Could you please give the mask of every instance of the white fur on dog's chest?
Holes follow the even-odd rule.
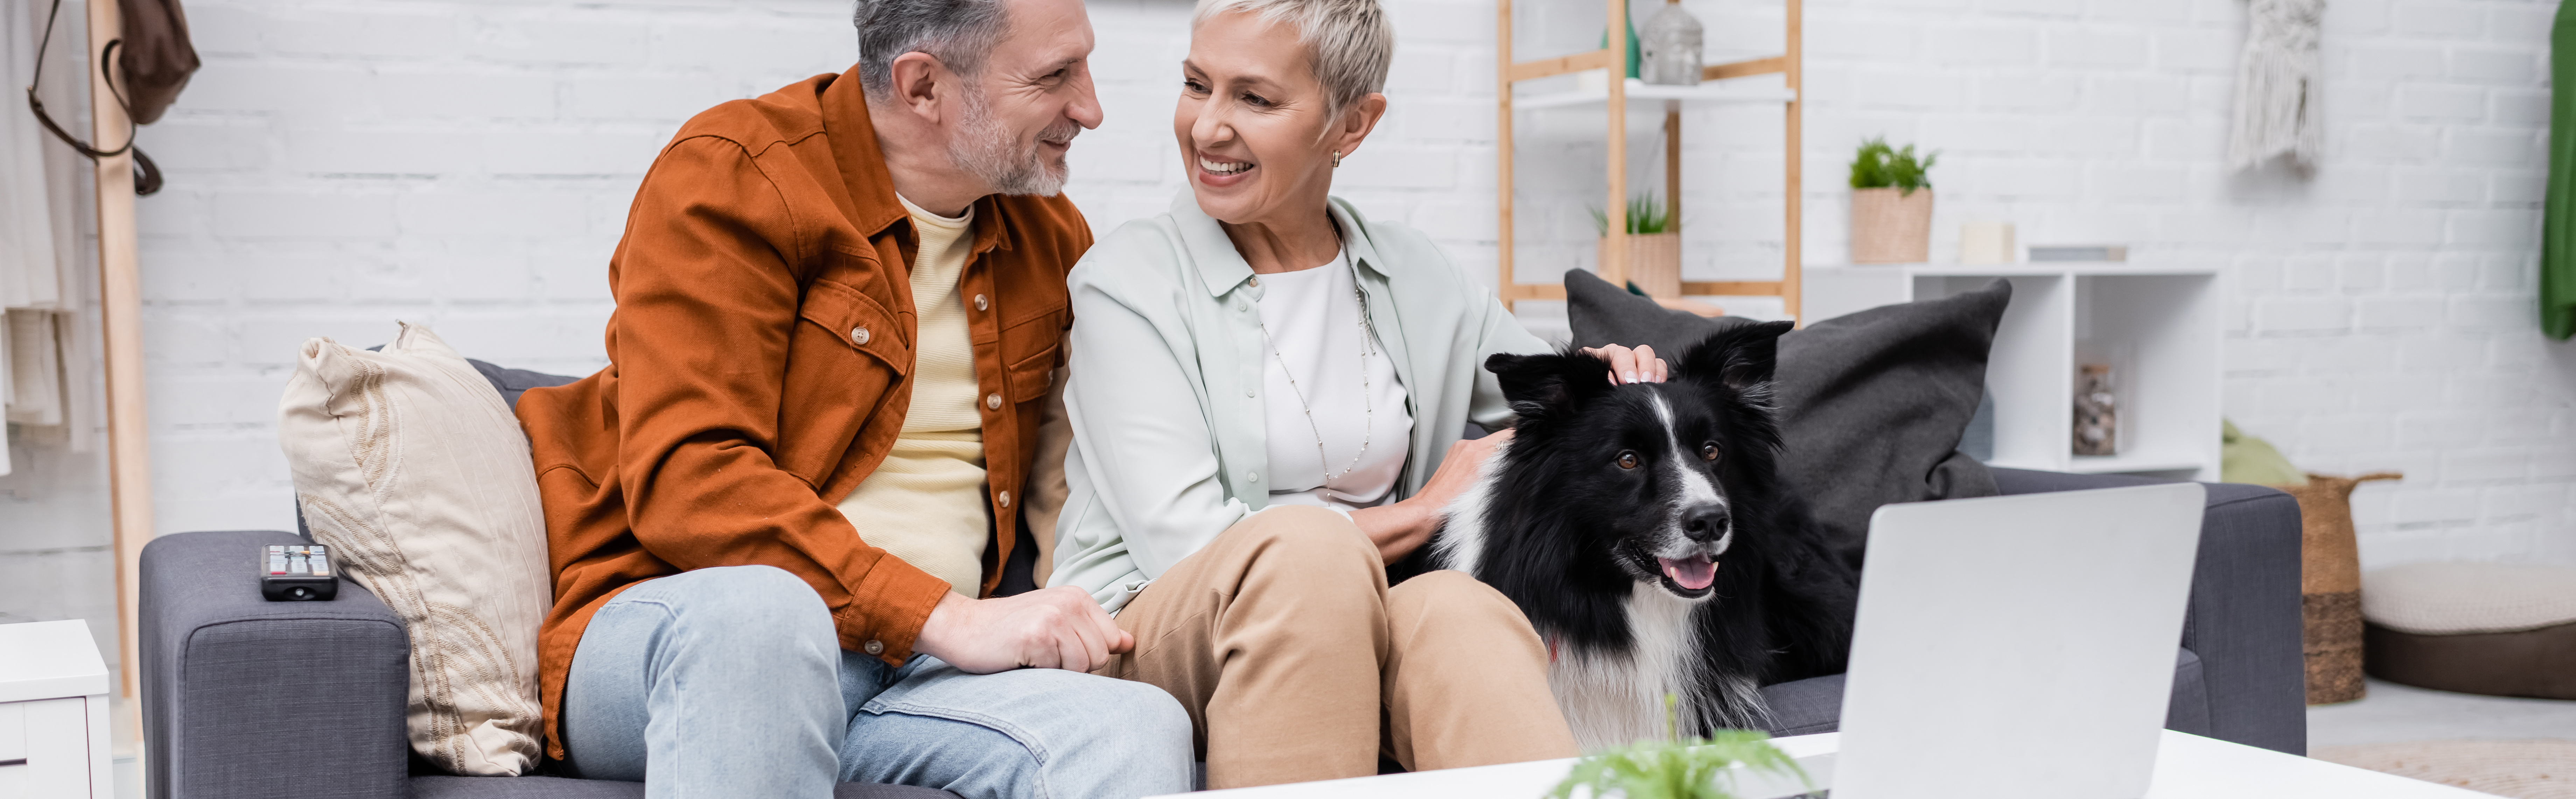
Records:
[[[1694,668],[1699,650],[1689,619],[1694,605],[1641,582],[1623,602],[1633,639],[1627,650],[1585,653],[1558,646],[1550,670],[1550,685],[1580,746],[1586,750],[1670,738],[1665,699],[1668,694],[1679,699],[1676,709],[1684,735],[1695,735],[1691,709],[1705,703]]]

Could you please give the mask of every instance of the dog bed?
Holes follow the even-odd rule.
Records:
[[[2477,563],[2423,563],[2378,570],[2364,577],[2362,596],[2365,666],[2370,675],[2394,682],[2433,689],[2486,695],[2576,699],[2576,567]]]

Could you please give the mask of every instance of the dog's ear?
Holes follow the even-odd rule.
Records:
[[[1778,337],[1795,327],[1791,321],[1776,321],[1738,325],[1712,334],[1679,358],[1682,371],[1689,375],[1706,378],[1713,376],[1731,388],[1742,390],[1772,380],[1775,370]]]
[[[1611,389],[1607,378],[1610,368],[1607,361],[1569,349],[1565,352],[1533,355],[1495,354],[1486,361],[1486,369],[1496,375],[1506,399],[1517,407],[1537,406],[1541,410],[1567,408]]]

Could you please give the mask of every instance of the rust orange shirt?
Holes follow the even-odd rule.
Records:
[[[908,279],[917,239],[890,183],[855,69],[842,75],[820,75],[754,99],[724,103],[691,119],[656,159],[638,191],[609,271],[616,308],[605,333],[610,366],[575,383],[526,392],[516,410],[531,440],[555,573],[555,603],[539,635],[540,679],[550,756],[563,757],[556,722],[565,676],[590,616],[622,588],[695,568],[757,564],[782,567],[812,585],[833,613],[841,645],[899,665],[948,584],[869,544],[834,506],[878,466],[902,428],[910,397],[917,315]],[[998,528],[976,595],[992,591],[1013,546],[1023,485],[1037,449],[1039,418],[1070,318],[1064,277],[1092,240],[1080,213],[1064,198],[988,196],[975,202],[975,238],[959,294],[990,299],[970,306],[969,320],[988,475],[987,500]]]

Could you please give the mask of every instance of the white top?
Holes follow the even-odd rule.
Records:
[[[1346,251],[1321,267],[1257,276],[1259,314],[1266,333],[1263,400],[1272,504],[1312,505],[1343,511],[1378,505],[1387,499],[1404,468],[1412,427],[1405,391],[1387,354],[1363,324],[1353,268]]]
[[[109,690],[109,676],[100,653],[86,623],[80,619],[0,625],[0,703],[104,694]],[[246,554],[243,563],[251,562]]]
[[[2492,799],[2489,794],[2167,730],[2157,731],[2153,778],[2143,799],[2277,799],[2281,797],[2331,797],[2338,799]],[[1569,758],[1172,795],[1161,799],[1538,799],[1566,776],[1576,761]],[[2080,772],[2085,764],[2064,762],[2028,763],[2006,742],[1997,741],[1992,763],[1963,766],[1933,788],[1950,790],[1939,795],[2031,794],[2068,774]],[[1834,787],[1834,772],[1841,745],[1839,732],[1775,738],[1771,744],[1800,763],[1820,789]],[[1805,786],[1780,787],[1791,780],[1738,772],[1743,778],[1734,793],[1747,797],[1782,797]]]

